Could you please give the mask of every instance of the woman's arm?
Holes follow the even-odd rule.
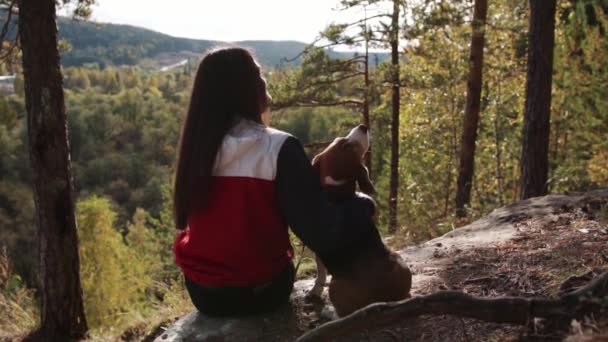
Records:
[[[286,221],[296,235],[314,252],[323,260],[331,274],[341,267],[343,262],[348,262],[357,252],[359,246],[370,238],[369,234],[378,234],[373,224],[372,218],[374,211],[373,204],[367,199],[358,197],[335,205],[330,204],[325,193],[322,189],[318,175],[314,170],[300,143],[297,139],[290,137],[285,141],[278,156],[276,182],[279,205]],[[370,239],[376,241],[375,236]]]

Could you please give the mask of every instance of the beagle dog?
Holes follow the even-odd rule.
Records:
[[[349,264],[345,271],[338,274],[333,274],[329,287],[329,297],[339,316],[345,316],[356,310],[375,302],[398,301],[409,297],[412,276],[410,270],[400,256],[386,247],[382,241],[375,225],[371,224],[368,229],[375,230],[370,235],[375,241],[369,241],[364,244],[354,260],[349,260]],[[375,189],[369,177],[369,173],[363,162],[363,158],[369,147],[369,134],[368,129],[364,124],[353,128],[347,136],[337,138],[325,149],[313,158],[312,164],[318,173],[323,187],[327,192],[330,202],[335,203],[357,196],[366,198],[374,208],[375,215],[375,202],[368,196],[375,194]],[[327,271],[320,258],[316,255],[317,275],[314,286],[306,296],[310,299],[320,299],[326,281]],[[362,193],[356,191],[357,185]]]

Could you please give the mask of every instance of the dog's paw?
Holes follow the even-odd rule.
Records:
[[[330,321],[338,319],[339,317],[335,309],[332,305],[326,305],[322,310],[320,314],[320,318],[323,320]]]

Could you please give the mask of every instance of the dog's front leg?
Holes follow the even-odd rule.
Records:
[[[319,300],[322,299],[322,294],[324,287],[326,283],[327,274],[327,270],[319,257],[315,256],[316,263],[317,267],[317,274],[314,286],[306,296],[309,299]]]

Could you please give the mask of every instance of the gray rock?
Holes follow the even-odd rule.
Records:
[[[214,341],[238,342],[245,341],[282,341],[290,339],[289,335],[296,336],[303,332],[299,328],[295,312],[288,306],[274,313],[262,316],[254,316],[235,319],[209,317],[197,312],[192,313],[182,318],[178,321],[164,333],[155,339],[155,342]]]
[[[239,318],[216,318],[207,316],[198,312],[194,312],[181,318],[162,334],[153,341],[157,342],[216,341],[234,342],[251,341],[292,341],[310,328],[311,321],[316,319],[315,315],[305,311],[303,307],[304,295],[314,285],[312,280],[297,281],[294,287],[291,303],[274,312],[262,315]]]

